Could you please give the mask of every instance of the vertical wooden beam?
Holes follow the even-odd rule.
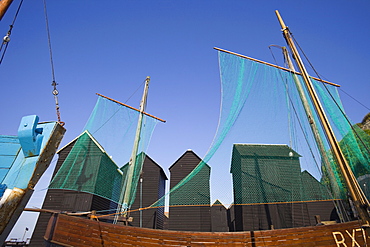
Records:
[[[9,7],[13,1],[14,0],[0,0],[0,20],[1,20]]]

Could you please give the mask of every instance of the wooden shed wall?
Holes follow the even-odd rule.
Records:
[[[169,229],[172,230],[195,231],[211,231],[211,216],[210,205],[203,206],[182,206],[170,207],[169,214]],[[192,150],[187,150],[170,168],[170,189],[174,187],[178,183],[194,169],[198,165],[201,160]],[[209,185],[208,188],[204,188],[204,191],[200,192],[201,194],[210,196]],[[170,197],[170,205],[171,203],[171,195]]]
[[[43,237],[51,214],[47,213],[40,213],[36,224],[35,229],[31,238],[30,245],[28,246],[33,246],[38,247],[44,245],[44,241]],[[42,208],[46,209],[50,209],[59,210],[64,198],[64,194],[59,191],[55,190],[48,190],[43,204]],[[52,176],[53,178],[61,166],[74,145],[75,140],[58,153],[59,156]]]
[[[113,209],[117,208],[117,203],[111,201],[102,197],[87,193],[81,192],[55,189],[51,189],[47,192],[42,209],[70,211],[70,212],[83,211],[90,211],[95,210],[97,211]],[[161,188],[165,186],[164,181],[167,179],[163,171],[153,160],[146,156],[143,167],[143,206],[149,206],[159,198],[164,195],[165,188]],[[164,209],[152,209],[143,211],[143,227],[163,229]],[[34,232],[31,239],[30,246],[43,246],[44,242],[43,238],[50,215],[49,213],[40,213]],[[75,143],[75,140],[58,152],[59,157],[52,177],[54,177],[68,155]],[[135,211],[132,215],[135,219],[133,223],[134,226],[139,226],[139,213]],[[138,188],[135,202],[132,208],[137,210],[139,207],[139,190]],[[114,211],[106,212],[109,213],[113,213]]]
[[[143,181],[142,186],[142,208],[148,207],[151,205],[164,195],[165,191],[165,180],[167,179],[162,168],[155,163],[149,156],[146,156],[144,162],[142,173],[142,177]],[[159,229],[163,229],[164,213],[164,208],[158,208],[156,209],[147,209],[142,211],[142,227],[148,228]],[[129,214],[133,219],[132,225],[139,227],[140,225],[140,211],[136,211],[140,208],[140,193],[141,187],[139,182],[136,193],[136,197],[134,203],[130,209],[134,211]]]
[[[211,208],[211,231],[214,232],[228,232],[229,230],[227,219],[227,209],[222,205],[217,205],[213,204]]]
[[[317,202],[310,202],[271,204],[245,205],[234,205],[235,211],[235,223],[236,231],[261,230],[278,229],[299,227],[316,225],[315,216],[320,215],[322,221],[338,220],[334,205],[332,201],[319,201]]]

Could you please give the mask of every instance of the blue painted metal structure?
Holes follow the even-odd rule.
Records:
[[[65,130],[58,122],[52,122],[38,123],[39,119],[37,115],[30,115],[22,118],[18,131],[18,136],[10,136],[4,135],[0,136],[0,235],[0,243],[4,242],[7,236],[20,215],[32,194],[35,185],[50,163],[57,149],[64,134]]]

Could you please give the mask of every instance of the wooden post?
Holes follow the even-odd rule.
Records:
[[[0,20],[2,19],[6,12],[9,7],[13,1],[14,0],[0,0]]]
[[[132,151],[130,160],[129,162],[125,181],[122,187],[122,190],[119,202],[122,206],[118,206],[116,216],[118,217],[119,214],[123,214],[126,218],[127,216],[128,208],[132,205],[129,205],[131,198],[131,190],[133,186],[138,186],[132,184],[135,167],[137,158],[137,154],[139,145],[140,137],[142,126],[143,117],[146,105],[148,91],[150,79],[149,75],[145,81],[145,85],[143,94],[142,99],[140,105],[140,113],[137,126],[135,138]],[[116,219],[114,222],[116,223]]]

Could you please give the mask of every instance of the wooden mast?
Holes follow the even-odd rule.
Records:
[[[133,178],[137,156],[142,126],[143,117],[146,106],[148,90],[149,87],[150,77],[148,76],[145,81],[144,91],[140,105],[140,110],[137,127],[135,137],[134,143],[127,171],[125,180],[120,197],[119,203],[122,206],[118,206],[115,221],[116,224],[119,214],[123,214],[123,216],[127,217],[127,212],[129,207],[129,203],[131,196],[131,192],[132,186],[137,186],[132,184]]]
[[[309,94],[316,112],[332,151],[335,159],[342,173],[343,177],[345,181],[350,194],[358,212],[363,224],[368,226],[370,222],[369,212],[368,214],[369,203],[367,199],[362,191],[347,162],[343,154],[337,141],[333,131],[323,109],[316,93],[310,80],[310,78],[306,69],[304,66],[297,49],[293,41],[288,28],[283,21],[278,11],[276,10],[276,14],[282,28],[283,33],[284,37],[292,52],[303,78]]]
[[[298,77],[296,73],[295,68],[286,48],[287,47],[282,47],[283,53],[288,65],[289,69],[292,70],[292,74],[294,81],[305,111],[307,118],[309,119],[310,127],[322,158],[323,163],[327,171],[330,175],[329,177],[331,189],[333,190],[335,198],[339,198],[339,187],[335,180],[333,171],[330,165],[330,162],[325,150],[324,143],[319,133],[318,127],[316,121],[314,121],[313,113],[309,105],[309,102],[304,91],[304,87]],[[339,216],[342,222],[344,222],[344,220],[342,212],[338,212],[338,216]],[[337,206],[336,202],[334,202],[337,210],[340,210]]]
[[[9,7],[13,1],[14,0],[0,0],[0,20],[1,20]]]

